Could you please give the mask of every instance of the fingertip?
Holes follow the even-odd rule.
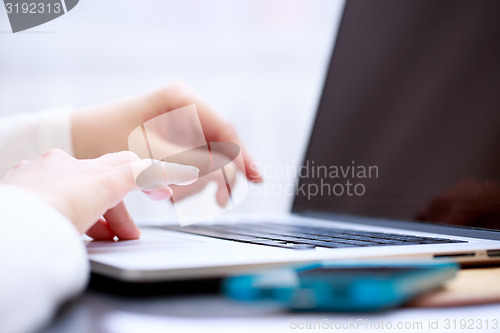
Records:
[[[216,195],[216,201],[218,205],[222,208],[226,208],[225,207],[229,201],[229,193],[225,183],[224,184],[219,186]]]
[[[153,189],[155,190],[146,189],[142,190],[147,196],[153,200],[158,201],[163,200],[167,200],[171,198],[173,193],[172,189],[169,187],[165,187],[167,188],[159,189]]]
[[[135,237],[134,235],[130,236],[133,237],[128,239],[138,239],[140,238],[142,233],[140,229],[136,226],[135,225],[136,230],[135,231]]]
[[[132,240],[139,239],[141,235],[141,233],[140,229],[136,226],[134,224],[134,227],[132,227],[129,229],[128,229],[126,233],[121,233],[117,235],[118,239],[121,240]]]
[[[255,183],[259,184],[264,182],[264,179],[262,177],[258,176],[259,177],[253,177],[249,180],[252,181],[254,183]]]
[[[262,183],[264,182],[263,178],[259,173],[253,174],[251,174],[247,173],[247,179],[252,182],[255,183]]]
[[[116,235],[115,234],[103,218],[99,220],[86,232],[87,236],[91,237],[94,241],[98,241],[113,240]]]
[[[221,197],[217,197],[217,200],[216,198],[217,203],[221,208],[225,208],[226,206],[229,201],[229,199],[227,198]]]
[[[253,168],[253,164],[251,164],[250,167],[247,167],[245,173],[248,180],[257,183],[261,183],[264,181],[262,175],[260,171],[254,167]]]
[[[172,163],[161,161],[163,168],[162,168],[164,179],[168,185],[177,185],[184,186],[192,184],[198,180],[200,171],[197,167],[194,166],[175,163]]]
[[[110,228],[116,235],[120,240],[129,240],[136,239],[140,238],[141,233],[139,229],[136,225],[133,220],[128,213],[123,201],[105,213],[104,216]]]

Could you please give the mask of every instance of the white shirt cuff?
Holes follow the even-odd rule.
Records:
[[[36,195],[15,186],[0,185],[0,243],[2,249],[0,253],[1,281],[0,288],[0,332],[20,332],[31,331],[49,321],[61,302],[83,290],[89,277],[89,265],[85,248],[82,238],[70,222],[57,211]]]

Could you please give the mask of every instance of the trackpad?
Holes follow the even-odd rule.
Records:
[[[157,229],[142,229],[141,238],[136,240],[108,241],[89,241],[86,246],[89,253],[98,253],[114,251],[133,250],[147,249],[164,248],[176,247],[188,245],[190,246],[198,244],[204,244],[205,242],[182,237],[182,235],[172,235],[169,233],[161,231]]]

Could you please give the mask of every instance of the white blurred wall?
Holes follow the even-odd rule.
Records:
[[[266,183],[258,188],[251,188],[248,198],[229,214],[261,214],[285,212],[290,208],[291,197],[282,192],[286,185],[294,182],[293,176],[280,174],[280,168],[298,166],[302,157],[318,100],[344,0],[240,0],[194,1],[151,0],[139,1],[111,0],[82,0],[72,11],[60,18],[39,27],[17,34],[11,34],[4,6],[0,6],[0,114],[35,111],[46,107],[66,105],[77,107],[108,101],[156,88],[175,79],[185,80],[203,95],[235,124],[251,153],[265,171]],[[129,209],[136,218],[156,217],[160,218],[172,216],[172,209],[165,203],[154,203],[140,193],[133,193],[127,199]]]

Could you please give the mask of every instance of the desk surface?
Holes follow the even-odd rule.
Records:
[[[311,331],[315,328],[322,331],[346,331],[353,332],[359,330],[370,332],[392,330],[408,332],[428,332],[432,331],[467,332],[474,330],[483,332],[500,332],[500,302],[490,296],[500,294],[500,268],[486,269],[462,270],[456,278],[448,283],[442,290],[415,301],[412,306],[376,314],[341,313],[289,313],[272,304],[246,304],[236,303],[217,294],[168,295],[149,297],[118,296],[93,290],[89,290],[64,308],[62,312],[50,327],[42,332],[49,333],[70,332],[74,333],[103,332],[231,332],[278,332],[303,331]],[[478,303],[482,298],[491,303],[485,304],[451,306],[451,304],[465,304],[467,299],[473,303]]]

